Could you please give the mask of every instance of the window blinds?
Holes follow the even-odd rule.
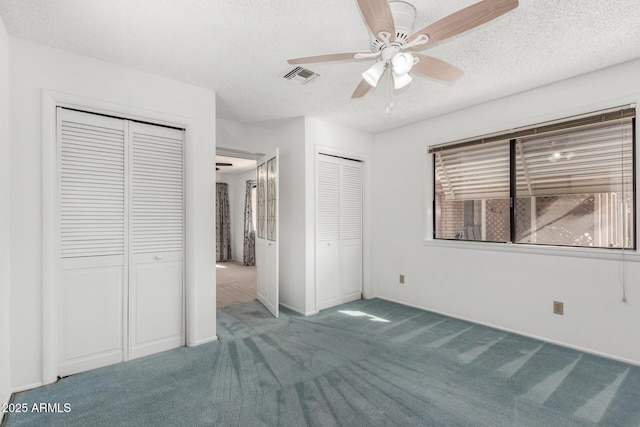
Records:
[[[468,147],[462,150],[442,151],[435,152],[435,164],[437,180],[441,183],[445,197],[449,200],[467,200],[509,197],[510,182],[509,161],[509,141],[498,141],[480,146]]]
[[[563,194],[607,193],[632,190],[633,164],[632,122],[630,118],[623,121],[601,123],[581,128],[561,131],[541,136],[533,136],[517,140],[518,147],[516,156],[517,172],[517,196],[545,196]]]
[[[611,112],[524,130],[520,130],[489,138],[435,147],[429,151],[434,154],[436,180],[440,185],[447,200],[473,200],[509,197],[510,167],[510,141],[515,140],[516,189],[518,197],[612,192],[632,189],[633,181],[634,119],[636,110],[624,109],[617,112]]]

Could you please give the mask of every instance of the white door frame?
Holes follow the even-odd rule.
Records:
[[[59,238],[57,234],[57,152],[56,107],[63,107],[127,119],[181,128],[185,129],[185,246],[184,277],[185,304],[184,308],[186,343],[189,345],[195,341],[196,315],[194,250],[195,244],[193,226],[195,222],[194,214],[195,210],[194,200],[188,196],[194,192],[194,160],[191,148],[194,143],[192,129],[195,121],[186,118],[119,104],[110,103],[88,98],[43,89],[42,94],[41,128],[42,132],[42,234],[43,241],[42,252],[43,281],[42,290],[43,335],[42,340],[42,385],[56,382],[58,371],[57,341],[58,327],[58,316],[55,299],[60,283],[59,273],[60,269]]]
[[[316,265],[316,240],[315,236],[316,228],[316,214],[315,210],[316,198],[316,166],[319,154],[325,154],[361,161],[363,177],[362,190],[362,264],[362,277],[363,281],[362,286],[362,291],[364,298],[370,298],[374,294],[371,281],[371,246],[370,239],[371,221],[370,217],[371,207],[371,201],[369,195],[370,178],[369,166],[371,161],[371,157],[369,153],[360,152],[345,150],[339,147],[315,144],[314,148],[313,165],[313,179],[311,180],[311,188],[307,187],[307,192],[312,194],[311,200],[313,201],[313,226],[312,237],[306,247],[311,256],[313,268],[313,279],[314,313],[319,312],[318,290],[315,271]]]

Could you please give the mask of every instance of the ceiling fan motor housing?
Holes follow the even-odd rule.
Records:
[[[417,14],[414,6],[404,1],[398,0],[390,0],[389,3],[395,25],[396,38],[394,42],[390,43],[393,45],[401,46],[407,43],[408,39],[412,32]],[[370,32],[371,48],[372,52],[377,52],[385,47],[385,43],[377,39],[377,35],[375,35]]]

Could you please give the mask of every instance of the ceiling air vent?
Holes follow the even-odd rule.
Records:
[[[287,72],[283,76],[283,78],[301,84],[306,84],[315,78],[320,75],[308,69],[306,69],[298,66],[293,69]]]

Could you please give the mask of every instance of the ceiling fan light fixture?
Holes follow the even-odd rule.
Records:
[[[409,71],[447,82],[453,82],[462,76],[463,71],[444,61],[418,53],[408,54],[408,49],[419,50],[427,48],[429,43],[434,44],[466,32],[497,18],[518,7],[519,0],[480,0],[473,4],[448,15],[417,30],[413,29],[417,14],[414,6],[415,0],[357,0],[357,5],[371,38],[371,53],[353,52],[319,55],[289,59],[289,64],[300,64],[358,59],[372,59],[378,57],[381,62],[377,62],[362,74],[362,78],[352,95],[352,99],[361,98],[377,85],[388,67],[393,78],[395,90],[404,87],[412,81]]]
[[[363,78],[371,87],[376,87],[379,81],[385,70],[385,66],[386,66],[384,61],[376,61],[368,70],[362,73]]]
[[[394,71],[393,73],[394,85],[394,89],[399,89],[403,88],[412,82],[412,77],[408,74],[407,73],[403,74],[399,74]]]
[[[392,63],[394,73],[401,75],[407,74],[411,69],[414,63],[414,57],[409,53],[406,52],[402,53],[398,53],[394,55],[391,61]]]

